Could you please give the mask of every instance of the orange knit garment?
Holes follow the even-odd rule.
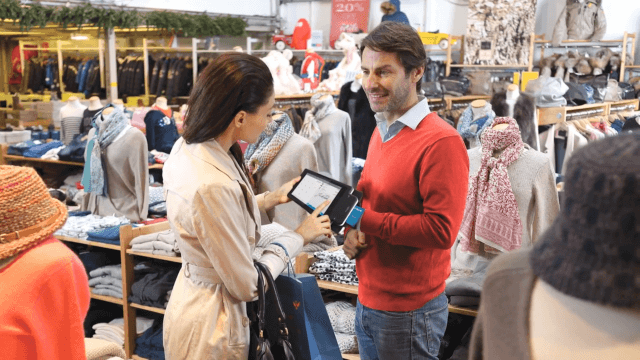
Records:
[[[45,359],[49,360],[76,359],[86,359],[83,323],[89,307],[90,295],[87,276],[84,267],[77,256],[61,242],[51,236],[40,244],[19,254],[17,258],[0,270],[0,335],[2,352],[0,357],[4,359]]]

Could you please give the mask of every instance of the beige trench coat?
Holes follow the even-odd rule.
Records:
[[[175,144],[163,171],[164,185],[169,221],[174,232],[182,255],[183,265],[175,284],[165,313],[163,338],[166,360],[187,359],[248,359],[249,326],[245,302],[254,300],[257,296],[257,273],[253,263],[252,252],[260,236],[261,210],[258,205],[263,195],[254,196],[248,181],[234,159],[214,140],[198,144],[186,144],[182,138]],[[267,252],[258,260],[268,266],[275,277],[285,268],[284,255],[277,251],[282,249],[273,245],[272,252]],[[287,232],[278,241],[286,247],[291,257],[300,252],[303,242],[301,236],[293,232]]]

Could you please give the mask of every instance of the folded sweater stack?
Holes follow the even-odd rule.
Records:
[[[90,214],[85,216],[73,216],[68,218],[63,227],[56,231],[55,235],[72,237],[79,239],[88,239],[88,232],[97,231],[99,230],[116,226],[129,224],[131,222],[125,217],[120,217],[110,216],[102,217],[98,215],[94,215]]]
[[[172,230],[164,230],[166,231],[139,236],[135,238],[130,242],[132,250],[139,252],[150,253],[156,255],[172,256],[174,257],[179,256],[180,251],[177,244],[175,236]]]
[[[355,267],[355,259],[351,260],[345,255],[343,250],[341,249],[334,251],[324,251],[316,252],[314,255],[318,260],[309,267],[309,272],[315,274],[318,279],[325,280],[350,285],[358,285],[358,279]]]
[[[341,353],[346,354],[356,354],[359,352],[355,330],[355,324],[356,308],[351,303],[344,301],[338,301],[326,304],[326,308],[330,321],[335,333]]]
[[[122,281],[121,264],[116,265],[108,265],[94,270],[89,273],[89,286],[92,287],[92,292],[98,295],[109,296],[121,299],[123,298],[122,289]]]
[[[124,347],[124,318],[118,318],[106,323],[99,323],[94,325],[93,328],[95,330],[94,339],[100,339],[109,341]],[[153,326],[153,319],[150,319],[142,317],[136,317],[136,330],[138,335],[142,334],[147,330]]]
[[[128,301],[135,303],[158,308],[166,308],[167,300],[167,293],[172,289],[178,274],[180,268],[164,268],[157,266],[147,266],[136,272],[136,279],[131,288],[131,294]]]

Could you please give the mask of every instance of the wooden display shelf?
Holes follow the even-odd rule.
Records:
[[[325,289],[333,290],[346,293],[358,295],[358,286],[342,284],[334,282],[322,280],[319,280],[318,278],[317,282],[319,287]]]
[[[32,158],[14,155],[6,155],[5,153],[4,157],[5,161],[24,161],[35,162],[55,164],[75,166],[84,167],[84,163],[56,160],[36,158]]]
[[[592,116],[608,115],[610,105],[615,103],[597,103],[595,104],[588,104],[577,106],[551,107],[547,108],[538,108],[538,125],[546,125],[564,122],[568,120],[571,120],[567,115],[574,113],[582,112],[586,110],[593,110],[598,112]]]
[[[104,248],[114,250],[120,250],[120,245],[116,245],[98,242],[81,239],[74,238],[65,236],[54,235],[54,238],[55,237],[61,241],[68,242],[83,244],[88,246],[92,246]]]
[[[360,358],[359,354],[342,354],[342,358],[346,360],[360,360]]]
[[[465,308],[452,305],[449,305],[448,308],[450,313],[454,313],[464,315],[470,316],[477,317],[478,313],[478,311],[474,309],[469,308]]]
[[[90,293],[91,291],[90,297],[93,299],[99,300],[116,304],[121,305],[123,305],[123,300],[121,299],[109,296],[94,294],[93,292],[94,288],[90,287]]]
[[[135,303],[130,303],[129,305],[134,308],[140,309],[144,310],[161,314],[163,314],[165,313],[165,309],[148,306],[143,305]]]
[[[144,358],[135,354],[130,357],[134,360],[149,360],[146,358]]]
[[[151,169],[163,169],[163,164],[156,163],[156,164],[151,165],[150,164],[148,168]]]
[[[181,257],[173,257],[161,255],[157,255],[148,253],[141,252],[137,252],[131,249],[127,249],[126,252],[127,254],[144,257],[157,259],[167,261],[179,263],[182,263]]]

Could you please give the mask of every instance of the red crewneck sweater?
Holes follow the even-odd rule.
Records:
[[[392,139],[383,144],[377,127],[372,136],[365,166],[357,188],[364,193],[362,202],[365,212],[361,221],[361,231],[365,233],[368,247],[362,250],[356,261],[356,268],[359,279],[359,300],[363,305],[373,309],[398,312],[418,309],[444,291],[446,278],[450,275],[450,251],[461,224],[467,195],[469,164],[467,152],[462,139],[453,128],[432,112],[423,119],[415,130],[406,126]]]

